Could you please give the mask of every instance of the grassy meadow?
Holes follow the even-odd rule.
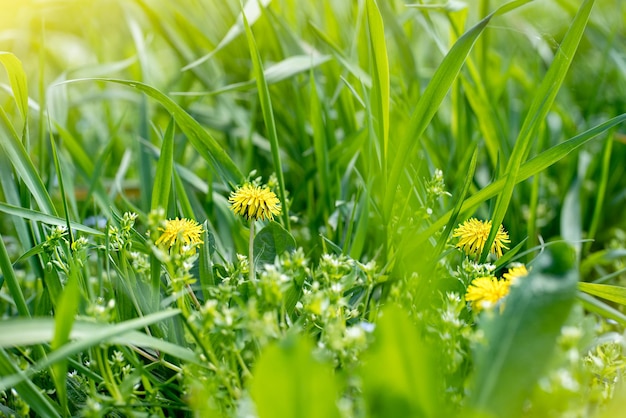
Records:
[[[468,417],[618,417],[626,401],[626,210],[626,3],[616,0],[478,0],[474,1],[326,0],[0,0],[0,387],[0,417],[257,417],[261,418]]]

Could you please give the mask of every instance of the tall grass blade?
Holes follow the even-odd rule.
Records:
[[[238,17],[236,23],[230,29],[214,50],[182,68],[182,72],[194,68],[208,60],[215,54],[235,39],[244,32],[244,20],[246,19],[252,26],[261,15],[261,7],[266,8],[272,0],[248,0],[243,8],[241,13]]]
[[[559,144],[552,147],[529,160],[520,167],[516,183],[519,183],[544,170],[565,157],[569,154],[583,145],[609,129],[626,121],[626,114],[622,114],[611,119],[586,131]],[[503,189],[505,182],[505,178],[500,178],[466,199],[463,203],[461,211],[465,211],[495,196]],[[416,238],[415,242],[419,244],[427,239],[431,236],[438,230],[443,227],[450,218],[452,211],[449,211],[435,222]]]
[[[425,89],[416,106],[404,136],[396,145],[395,155],[387,183],[387,194],[385,198],[383,212],[384,216],[388,216],[395,199],[395,195],[401,174],[406,167],[406,162],[429,123],[434,116],[452,84],[456,78],[472,47],[492,18],[503,14],[527,4],[533,0],[519,0],[507,3],[497,9],[478,23],[462,36],[456,42],[445,57]]]
[[[546,75],[543,79],[534,97],[530,108],[521,128],[508,163],[505,175],[505,184],[497,199],[492,217],[492,227],[481,256],[482,262],[486,259],[499,227],[503,221],[513,194],[513,190],[516,183],[520,168],[534,140],[534,136],[538,131],[552,105],[569,69],[587,24],[594,0],[585,0],[575,17],[566,34]]]
[[[245,13],[241,13],[246,33],[255,75],[264,120],[271,148],[272,158],[279,188],[279,195],[282,205],[282,218],[284,226],[288,231],[290,230],[289,209],[287,205],[285,189],[285,184],[280,153],[280,148],[269,90],[264,73],[260,55],[254,37],[247,19]]]
[[[27,79],[21,62],[13,53],[2,51],[0,51],[0,62],[4,67],[9,77],[11,88],[13,91],[14,97],[25,124],[27,124],[28,114],[28,94]]]
[[[369,102],[373,104],[375,120],[374,124],[378,139],[382,144],[382,159],[381,164],[383,172],[383,179],[387,177],[388,153],[389,127],[389,104],[390,96],[389,65],[388,61],[384,27],[382,17],[375,0],[367,0],[366,4],[371,56],[373,61],[372,78],[373,83],[372,88],[372,100]]]
[[[151,211],[161,207],[167,212],[169,198],[172,182],[172,174],[174,167],[174,130],[175,123],[173,118],[168,125],[164,135],[156,170],[152,192]]]

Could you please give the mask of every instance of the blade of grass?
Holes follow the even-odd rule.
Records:
[[[370,46],[370,53],[373,61],[372,64],[372,98],[370,102],[374,107],[373,111],[378,140],[382,143],[382,159],[381,163],[384,180],[387,178],[388,152],[390,82],[389,67],[383,22],[376,0],[367,0],[366,4]]]
[[[396,155],[393,161],[387,182],[387,194],[384,198],[383,215],[386,219],[390,215],[401,174],[405,168],[406,162],[429,123],[434,116],[461,68],[474,44],[489,23],[491,19],[527,4],[533,0],[519,0],[507,3],[497,9],[478,23],[462,36],[456,42],[445,57],[425,89],[416,106],[404,136],[397,144]]]
[[[176,309],[169,309],[147,315],[143,317],[133,319],[110,326],[97,327],[93,323],[91,330],[87,333],[86,337],[67,343],[51,353],[45,358],[41,360],[25,371],[18,374],[14,374],[0,378],[0,390],[5,390],[21,382],[33,374],[67,358],[94,346],[120,337],[124,334],[138,328],[142,328],[147,326],[179,315],[180,311]]]
[[[20,396],[27,404],[31,408],[40,416],[45,417],[61,417],[57,407],[49,397],[42,392],[32,381],[27,378],[21,370],[16,367],[13,361],[4,349],[0,349],[0,375],[19,375],[21,380],[13,385]]]
[[[244,178],[239,169],[226,152],[214,138],[188,113],[174,101],[163,93],[155,88],[141,82],[117,79],[105,78],[86,78],[65,81],[65,83],[74,83],[90,81],[96,81],[107,82],[125,85],[136,89],[144,93],[162,105],[172,116],[181,130],[188,138],[192,145],[207,163],[218,172],[223,180],[233,188],[242,182]]]
[[[0,212],[30,220],[39,222],[50,225],[59,226],[67,226],[66,219],[42,213],[34,210],[26,209],[0,202]],[[92,228],[88,227],[76,222],[70,222],[71,229],[79,231],[96,236],[103,236],[102,232]]]
[[[51,215],[56,215],[56,211],[49,195],[34,165],[3,108],[0,107],[0,124],[4,129],[4,138],[0,140],[0,147],[4,150],[16,171],[28,189],[35,199],[40,209],[44,212]]]
[[[626,114],[622,114],[611,119],[582,133],[548,149],[525,163],[520,168],[516,182],[517,183],[525,180],[549,167],[583,145],[609,129],[626,121]],[[466,199],[463,203],[461,211],[465,211],[495,196],[501,191],[505,183],[505,178],[500,178]],[[452,211],[449,211],[430,226],[413,241],[418,244],[422,243],[431,236],[438,230],[443,227],[450,218]]]
[[[223,48],[244,32],[244,21],[248,22],[249,21],[252,26],[261,15],[261,7],[267,7],[272,0],[248,0],[242,8],[242,12],[238,17],[236,22],[230,29],[214,50],[202,57],[182,68],[182,71],[186,71],[195,67],[212,58],[212,56]]]
[[[609,179],[610,169],[611,165],[610,163],[612,151],[612,146],[614,138],[613,132],[611,132],[606,140],[602,159],[600,179],[597,185],[597,188],[594,194],[595,196],[595,202],[591,222],[587,234],[587,238],[591,240],[594,239],[601,219],[603,215],[602,211],[604,206],[605,196]],[[583,253],[588,253],[593,241],[589,241],[583,245]]]
[[[281,214],[284,226],[290,232],[289,210],[286,199],[285,184],[280,153],[280,147],[273,112],[271,99],[267,82],[264,73],[260,55],[252,32],[243,9],[242,16],[248,42],[255,77],[257,81],[257,88],[261,105],[262,112],[270,143],[273,163],[278,182],[279,190],[279,197],[281,201],[283,210]]]
[[[496,201],[495,207],[491,217],[492,227],[482,252],[480,260],[484,262],[489,254],[490,249],[509,206],[520,168],[534,140],[534,135],[546,117],[564,80],[577,49],[587,24],[594,0],[585,0],[578,11],[563,40],[550,67],[536,93],[530,108],[521,128],[508,163],[506,172],[504,176],[505,181],[504,186]]]
[[[168,125],[164,135],[158,161],[153,185],[151,211],[161,207],[167,212],[169,198],[172,180],[172,174],[174,163],[174,130],[175,123],[173,118]]]

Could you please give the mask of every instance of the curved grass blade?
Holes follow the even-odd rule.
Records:
[[[262,112],[270,143],[273,163],[278,182],[279,190],[279,195],[282,205],[282,218],[285,228],[290,231],[289,211],[286,199],[285,184],[280,155],[280,148],[269,90],[265,77],[261,60],[254,37],[247,19],[244,12],[242,13],[243,21],[245,28],[256,80]]]
[[[19,110],[26,124],[26,122],[28,115],[28,93],[27,80],[21,61],[12,53],[4,51],[0,51],[0,63],[4,66],[9,78],[11,87]]]
[[[626,121],[626,114],[622,114],[611,119],[584,132],[548,149],[525,163],[520,168],[516,182],[517,183],[525,180],[549,167],[563,158],[573,151],[609,129]],[[505,185],[505,178],[500,178],[478,192],[474,194],[464,201],[462,207],[461,211],[467,210],[491,198],[499,193]],[[449,211],[435,222],[422,233],[414,239],[415,244],[419,244],[423,242],[431,236],[438,230],[443,227],[450,218],[452,211]]]
[[[481,263],[486,259],[499,227],[503,221],[513,194],[513,189],[516,184],[519,171],[525,157],[528,153],[540,124],[542,124],[549,111],[564,80],[576,52],[586,26],[593,5],[595,0],[585,0],[578,11],[564,38],[548,71],[537,91],[530,108],[521,128],[508,163],[506,172],[504,176],[505,181],[502,191],[498,196],[492,217],[492,228],[486,242],[481,255]]]
[[[136,89],[144,93],[161,104],[172,116],[181,130],[188,138],[190,142],[207,163],[208,163],[220,174],[221,178],[233,188],[242,182],[244,178],[239,169],[226,152],[212,136],[190,115],[181,107],[170,98],[160,91],[146,84],[139,82],[119,79],[105,78],[87,78],[83,79],[75,79],[66,81],[63,83],[72,83],[90,81],[98,81],[114,83],[125,85]]]
[[[261,15],[261,7],[267,7],[272,0],[248,0],[243,8],[241,13],[238,17],[236,22],[230,29],[214,50],[202,57],[182,68],[182,71],[186,71],[195,67],[210,59],[215,54],[244,32],[244,20],[249,21],[252,25]]]
[[[388,217],[395,199],[395,195],[401,174],[405,168],[407,159],[416,145],[431,120],[434,116],[452,84],[456,78],[471,49],[478,38],[489,23],[491,19],[527,4],[533,0],[520,0],[507,3],[497,9],[479,22],[461,37],[456,42],[445,57],[425,89],[417,104],[409,123],[405,136],[397,145],[396,154],[389,174],[387,190],[389,194],[385,195],[383,214]]]
[[[33,374],[67,358],[98,344],[115,340],[119,343],[133,344],[125,338],[125,334],[138,328],[142,328],[147,326],[178,315],[181,312],[175,308],[166,310],[130,320],[110,326],[106,325],[100,326],[91,323],[86,332],[82,335],[86,337],[75,340],[64,345],[52,352],[45,358],[41,360],[24,372],[3,377],[0,381],[0,390],[5,390],[10,387],[14,386]],[[37,318],[33,324],[38,324],[37,331],[44,331],[41,326],[42,322],[48,320],[47,326],[49,337],[52,338],[53,319]],[[13,341],[9,338],[4,338],[4,344],[9,344]],[[13,321],[3,321],[0,325],[5,326],[11,325],[4,325]],[[11,335],[16,339],[20,332]]]
[[[0,202],[0,212],[43,223],[56,226],[67,226],[66,220],[62,218],[42,213],[34,210],[26,209]],[[104,236],[103,232],[99,231],[76,222],[70,222],[71,229],[79,231],[96,236]]]
[[[623,305],[626,305],[626,288],[621,286],[610,285],[594,283],[580,282],[578,285],[579,290],[591,295],[599,297],[603,299]]]

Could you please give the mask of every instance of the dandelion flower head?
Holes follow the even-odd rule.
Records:
[[[455,246],[464,250],[467,255],[480,255],[482,252],[491,229],[492,221],[483,221],[473,218],[471,218],[460,225],[455,229],[452,236],[461,238]],[[505,244],[510,243],[509,235],[504,229],[502,225],[500,225],[490,249],[491,253],[495,254],[501,258],[504,249],[509,249]]]
[[[260,220],[268,219],[273,220],[274,215],[279,215],[281,211],[280,201],[275,194],[266,186],[258,186],[248,183],[231,193],[229,200],[231,210],[236,214],[241,215],[247,219]]]
[[[511,283],[511,284],[516,282],[518,278],[527,276],[528,275],[528,271],[524,264],[522,264],[518,266],[510,267],[508,270],[508,272],[503,274],[503,278]]]
[[[176,218],[176,219],[165,220],[165,226],[159,229],[162,233],[155,243],[157,245],[164,244],[169,247],[172,247],[175,243],[180,243],[184,245],[202,244],[201,235],[204,231],[201,225],[196,222],[196,221],[184,218],[182,219]]]
[[[509,293],[510,286],[510,282],[503,280],[499,280],[492,276],[487,276],[485,277],[480,277],[473,280],[466,290],[465,299],[466,301],[471,303],[472,307],[476,312],[493,307],[495,304]]]

